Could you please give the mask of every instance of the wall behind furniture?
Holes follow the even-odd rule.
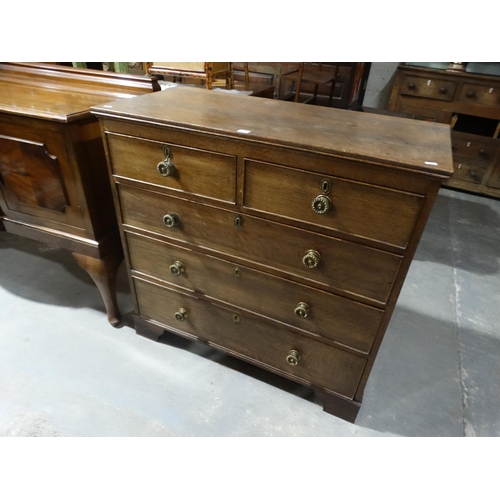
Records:
[[[372,62],[363,102],[363,106],[382,109],[387,109],[395,75],[399,62]]]

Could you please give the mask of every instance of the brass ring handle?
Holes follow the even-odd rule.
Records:
[[[306,254],[304,256],[302,260],[304,266],[310,269],[315,268],[317,267],[321,259],[321,257],[320,253],[315,250],[308,250]]]
[[[164,223],[166,227],[171,228],[175,226],[179,226],[180,220],[177,214],[175,213],[168,213],[170,214],[166,214],[163,218],[163,223]]]
[[[313,201],[312,204],[312,208],[315,213],[320,214],[324,214],[330,210],[332,203],[329,197],[323,194],[319,194]]]
[[[169,157],[157,163],[157,170],[160,175],[166,177],[171,176],[176,172],[176,168],[174,164]]]
[[[310,312],[310,308],[308,304],[303,302],[299,302],[296,306],[294,310],[294,312],[299,318],[303,319],[307,318]]]
[[[179,261],[175,261],[173,265],[170,266],[170,271],[174,276],[178,276],[182,273],[184,272],[184,265]]]
[[[294,350],[290,350],[286,358],[287,363],[292,366],[297,366],[301,358],[301,354],[298,351]]]
[[[188,312],[183,308],[179,308],[175,313],[174,316],[176,320],[181,321],[185,321],[185,320],[188,316]]]
[[[170,146],[164,144],[163,151],[165,158],[157,164],[157,170],[160,175],[166,177],[173,175],[176,171],[176,168],[172,160],[173,156],[172,150]]]

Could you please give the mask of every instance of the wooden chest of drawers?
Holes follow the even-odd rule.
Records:
[[[95,107],[91,110],[100,118],[136,307],[135,322],[137,332],[156,340],[165,330],[199,340],[300,383],[313,387],[326,411],[353,421],[359,408],[365,384],[441,181],[450,175],[452,168],[449,127],[438,124],[236,96],[179,87],[159,93]]]
[[[500,198],[500,77],[460,72],[454,72],[407,65],[403,65],[398,68],[389,106],[392,111],[414,114],[423,119],[452,125],[452,146],[454,166],[454,175],[446,182],[447,186]]]

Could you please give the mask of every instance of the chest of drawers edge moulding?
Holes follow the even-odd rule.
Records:
[[[129,277],[135,300],[135,325],[137,333],[156,340],[166,331],[196,339],[276,373],[313,388],[325,411],[354,422],[361,403],[363,390],[439,187],[452,171],[449,129],[444,125],[273,101],[264,101],[203,90],[176,88],[158,94],[91,108],[93,113],[100,119]],[[367,348],[359,350],[357,320],[346,313],[343,323],[349,334],[326,336],[320,325],[336,319],[304,301],[284,306],[288,297],[297,297],[305,290],[333,301],[380,311],[376,333],[370,338],[359,337]],[[408,239],[396,246],[385,232],[379,239],[367,228],[372,224],[382,228],[384,221],[377,220],[377,213],[388,213],[389,209],[402,214],[394,229]],[[244,286],[263,291],[259,275],[274,288],[287,290],[272,310],[257,302]],[[214,194],[220,179],[213,179],[205,154],[215,156],[214,171],[225,168],[234,193],[234,200],[218,200]],[[391,282],[387,298],[374,300],[369,282],[386,259],[399,261],[397,266],[388,265],[381,270]],[[255,162],[269,168],[269,184],[278,188],[264,191]],[[225,283],[237,279],[243,290],[232,298],[224,295]],[[203,195],[189,190],[195,175],[208,185]],[[212,262],[223,274],[215,286],[206,262]],[[308,237],[323,248],[326,261],[307,247]],[[371,255],[367,262],[350,262],[351,248],[357,256]],[[146,265],[153,255],[161,270],[169,267],[164,273]],[[261,235],[277,235],[276,239],[253,244]],[[167,304],[179,298],[179,302],[166,316]],[[189,277],[189,270],[198,266],[201,275]],[[291,183],[297,174],[301,184],[299,191]],[[299,200],[287,199],[287,192],[293,189]],[[176,260],[176,254],[191,260],[188,264]],[[157,253],[153,241],[166,250]],[[343,316],[342,306],[331,307]],[[135,155],[137,141],[143,154]],[[143,242],[139,252],[133,241]],[[216,321],[219,331],[209,326]],[[195,318],[198,313],[208,321]],[[292,247],[298,241],[303,247]]]

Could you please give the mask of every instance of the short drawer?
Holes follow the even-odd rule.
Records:
[[[457,87],[457,83],[446,79],[440,79],[417,77],[419,76],[405,75],[400,92],[403,95],[407,95],[449,101],[453,100]]]
[[[134,280],[140,316],[162,323],[167,330],[171,328],[224,348],[245,358],[276,370],[282,374],[316,386],[330,390],[348,398],[353,398],[365,365],[365,359],[290,331],[284,327],[274,326],[265,321],[228,309],[214,305],[207,301],[144,281]],[[294,366],[294,360],[299,361]]]
[[[327,176],[251,160],[245,160],[245,207],[251,209],[309,223],[319,228],[326,228],[371,240],[390,244],[402,248],[406,248],[423,200],[422,196]]]
[[[129,255],[132,269],[189,290],[268,317],[362,351],[368,354],[384,311],[357,302],[246,267],[181,247],[127,232],[126,236]]]
[[[493,159],[500,144],[500,139],[484,138],[476,135],[459,132],[452,132],[452,150],[454,156],[472,160],[475,163],[479,162],[488,164]]]
[[[308,280],[312,283],[323,285],[334,291],[342,290],[385,303],[392,288],[401,260],[399,256],[363,245],[325,236],[247,215],[242,216],[234,211],[216,208],[124,185],[118,185],[123,222],[128,229],[139,228],[159,234],[180,242],[184,242],[231,256],[239,256],[246,261],[272,269],[277,269]],[[172,219],[179,221],[176,225],[169,227],[163,222],[171,223]]]
[[[182,192],[189,193],[226,202],[235,203],[236,195],[236,157],[219,153],[149,140],[107,133],[106,135],[114,175],[161,186],[173,192]]]
[[[466,103],[471,103],[485,106],[498,107],[500,106],[500,88],[484,85],[464,84],[459,96],[459,101]]]
[[[479,162],[474,162],[468,158],[454,157],[454,173],[452,179],[461,180],[478,184],[481,184],[484,177],[489,166]]]

